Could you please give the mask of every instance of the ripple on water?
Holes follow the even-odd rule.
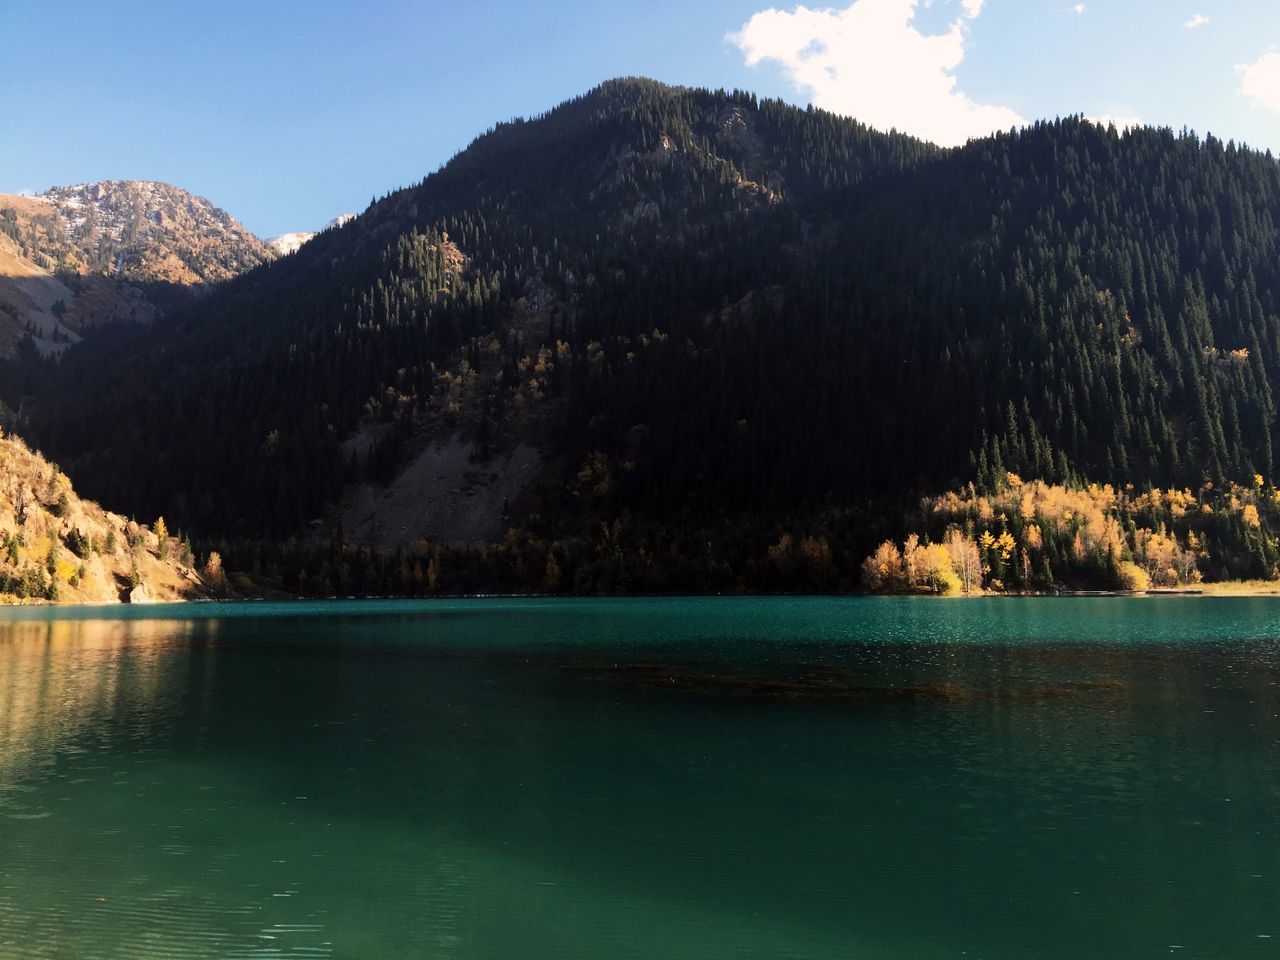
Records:
[[[1179,947],[1182,957],[1268,956],[1280,885],[1279,646],[1280,617],[1251,621],[1229,602],[912,604],[904,601],[688,601],[451,606],[448,619],[408,606],[395,615],[265,617],[239,607],[193,643],[147,633],[90,642],[73,632],[29,656],[0,636],[0,960],[479,957],[501,960],[746,957],[864,958],[1145,956]],[[1076,949],[1080,930],[1096,936],[1091,949]]]

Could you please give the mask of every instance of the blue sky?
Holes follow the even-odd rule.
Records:
[[[262,235],[316,228],[338,213],[362,210],[371,197],[420,179],[497,120],[539,112],[614,75],[642,75],[677,84],[741,87],[801,104],[809,102],[949,143],[1025,120],[1075,113],[1191,128],[1280,152],[1280,2],[1269,0],[867,0],[809,8],[763,0],[655,0],[586,4],[552,0],[505,2],[220,0],[216,2],[5,0],[0,4],[0,192],[38,191],[54,185],[110,178],[163,179],[208,197]]]

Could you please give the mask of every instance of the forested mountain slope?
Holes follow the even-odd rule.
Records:
[[[280,535],[298,531],[342,501],[354,483],[391,481],[431,443],[465,439],[479,468],[532,435],[541,451],[539,474],[509,516],[550,538],[598,537],[600,520],[634,538],[689,535],[733,559],[729,533],[770,538],[783,526],[869,540],[877,524],[920,496],[972,480],[989,486],[1011,470],[1046,480],[1179,485],[1272,475],[1277,426],[1271,384],[1280,370],[1280,168],[1271,156],[1169,130],[1114,131],[1077,119],[1048,122],[946,151],[825,113],[727,94],[616,80],[540,118],[500,125],[419,185],[388,195],[356,219],[192,306],[159,342],[120,336],[106,364],[73,349],[53,366],[27,358],[4,373],[5,400],[27,395],[25,429],[97,498],[140,515],[163,513],[210,535]]]

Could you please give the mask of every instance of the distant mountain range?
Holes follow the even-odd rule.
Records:
[[[944,149],[821,111],[735,94],[621,79],[533,119],[500,124],[419,184],[388,194],[355,219],[174,309],[157,331],[125,326],[108,342],[66,350],[57,364],[28,354],[0,369],[0,399],[21,412],[19,428],[58,460],[91,497],[139,517],[164,516],[213,542],[258,543],[241,555],[289,588],[372,590],[391,581],[448,589],[539,584],[583,590],[827,588],[855,583],[863,556],[927,496],[952,488],[996,489],[1010,473],[1071,486],[1092,482],[1192,490],[1236,482],[1257,491],[1280,469],[1275,383],[1280,382],[1280,164],[1263,152],[1165,129],[1117,130],[1072,117]],[[1244,576],[1269,574],[1270,548],[1261,545],[1232,569]],[[491,546],[446,557],[437,548],[454,540]],[[1199,528],[1200,550],[1211,555],[1226,535]],[[349,555],[343,541],[402,553]],[[1034,555],[1035,571],[1059,569],[1060,558]],[[1280,522],[1263,501],[1256,530]],[[1230,542],[1251,542],[1252,515]]]
[[[0,354],[10,352],[26,333],[41,352],[56,352],[81,339],[86,328],[122,322],[148,323],[182,302],[190,291],[231,278],[295,249],[315,233],[293,233],[271,241],[261,241],[226,211],[178,187],[150,181],[113,180],[51,189],[37,196],[0,195]]]
[[[171,185],[146,181],[106,181],[67,187],[55,187],[35,199],[45,201],[60,217],[66,236],[93,269],[128,280],[182,284],[205,283],[228,279],[271,259],[268,247],[229,214],[206,200]]]

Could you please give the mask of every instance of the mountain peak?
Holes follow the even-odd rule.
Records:
[[[167,183],[142,180],[107,180],[52,188],[41,195],[61,216],[67,237],[85,255],[92,270],[142,281],[161,281],[186,284],[211,282],[230,278],[272,258],[271,251],[231,215],[204,198]]]
[[[109,180],[53,187],[39,196],[0,196],[0,356],[12,350],[24,335],[30,335],[41,353],[57,352],[77,341],[86,328],[110,323],[150,321],[173,298],[162,290],[168,286],[191,287],[228,279],[273,258],[275,253],[226,212],[205,199],[168,183],[140,180]]]
[[[356,214],[344,213],[331,220],[319,231],[298,231],[285,233],[268,239],[264,242],[279,256],[285,256],[295,252],[321,232],[342,226],[356,218]]]

